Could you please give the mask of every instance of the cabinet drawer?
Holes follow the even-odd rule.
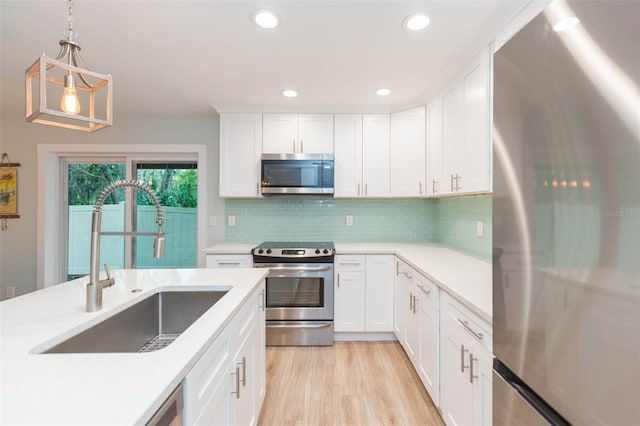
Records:
[[[232,342],[234,331],[228,329],[212,344],[185,378],[185,404],[186,424],[192,424],[200,416],[203,409],[220,383],[225,383],[228,381],[227,374],[228,367],[232,359]]]
[[[431,281],[425,277],[420,274],[416,274],[414,280],[420,292],[422,299],[427,301],[428,304],[437,310],[439,310],[439,287]]]
[[[253,268],[253,259],[251,255],[206,255],[206,268]]]
[[[258,311],[262,297],[262,293],[261,290],[252,295],[250,299],[234,318],[234,323],[237,324],[237,328],[235,329],[236,337],[233,338],[236,343],[234,349],[239,347],[241,343],[245,340],[258,318]]]
[[[482,347],[487,350],[482,354],[490,359],[492,352],[492,326],[485,321],[451,296],[447,295],[443,300],[443,309],[446,309],[447,319],[451,327],[456,329],[470,340],[477,343],[478,347]]]
[[[365,255],[336,255],[335,258],[335,270],[340,272],[343,271],[365,271]]]

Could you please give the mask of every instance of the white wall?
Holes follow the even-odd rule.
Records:
[[[206,200],[208,215],[217,215],[219,224],[224,224],[224,203],[218,196],[218,167],[219,119],[212,110],[211,116],[181,116],[167,117],[151,116],[115,117],[113,127],[101,130],[93,134],[27,123],[22,115],[1,115],[0,120],[0,142],[1,152],[7,152],[13,162],[21,163],[18,173],[18,212],[21,218],[8,220],[9,229],[3,231],[0,240],[0,298],[4,299],[6,286],[16,287],[16,296],[36,290],[36,225],[37,209],[41,207],[36,203],[37,161],[37,144],[205,144],[207,148],[207,190],[209,194]],[[200,232],[207,232],[207,246],[224,240],[224,226],[206,228]]]

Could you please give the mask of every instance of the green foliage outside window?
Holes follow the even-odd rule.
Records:
[[[162,206],[171,207],[197,207],[197,169],[158,168],[138,170],[138,179],[143,181],[155,191]],[[93,205],[103,188],[110,183],[126,178],[125,164],[70,164],[68,187],[69,205]],[[125,188],[113,192],[105,199],[105,204],[117,204],[125,201]],[[153,205],[144,193],[137,191],[137,205]]]

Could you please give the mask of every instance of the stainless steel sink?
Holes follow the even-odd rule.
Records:
[[[42,352],[43,353],[98,353],[121,352],[149,352],[163,348],[169,345],[204,313],[225,295],[228,291],[164,291],[152,295],[96,325]]]

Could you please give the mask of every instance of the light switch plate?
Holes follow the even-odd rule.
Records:
[[[231,227],[235,227],[236,225],[236,217],[233,215],[229,215],[228,218],[228,226]]]
[[[353,226],[353,215],[346,215],[346,219],[345,223],[347,227]]]
[[[477,221],[477,236],[479,237],[483,237],[484,235],[484,222],[482,221]]]

